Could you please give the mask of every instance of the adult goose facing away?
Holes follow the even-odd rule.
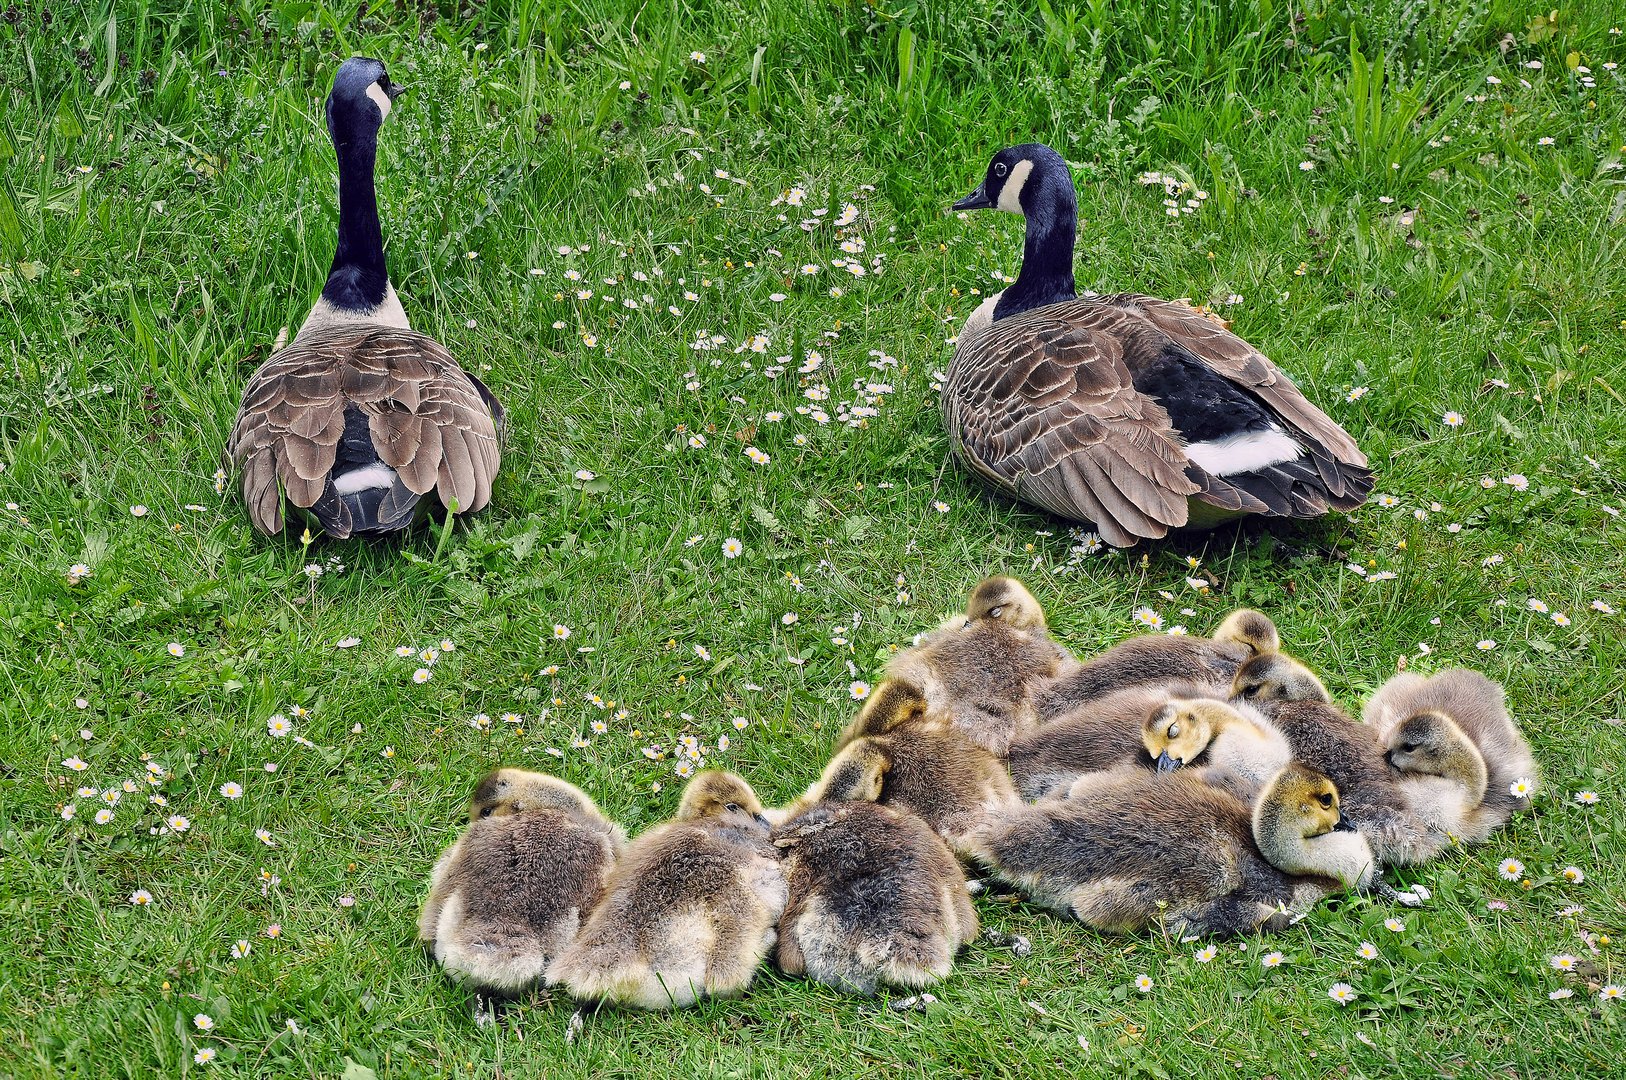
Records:
[[[479,379],[463,371],[447,350],[432,338],[414,331],[388,277],[374,186],[377,134],[401,88],[390,80],[382,62],[357,56],[341,64],[326,104],[327,123],[339,166],[339,219],[337,245],[325,287],[293,341],[262,364],[248,380],[226,451],[240,472],[251,521],[262,533],[277,534],[285,525],[285,501],[308,513],[334,538],[383,535],[408,527],[426,506],[420,499],[434,490],[443,508],[461,514],[486,506],[499,465],[504,409]]]
[[[976,309],[963,326],[943,391],[942,410],[955,455],[991,486],[1067,519],[1093,523],[1105,541],[1123,547],[1188,525],[1204,527],[1241,514],[1307,518],[1360,506],[1373,488],[1373,476],[1355,442],[1257,349],[1187,305],[1135,294],[1076,296],[1072,264],[1077,223],[1076,192],[1065,161],[1047,145],[1025,144],[997,152],[977,190],[953,205],[956,210],[992,208],[1025,215],[1026,235],[1022,269],[1014,284]]]

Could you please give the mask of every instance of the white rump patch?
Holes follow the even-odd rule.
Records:
[[[395,470],[382,463],[377,463],[333,477],[334,491],[339,495],[346,495],[369,489],[387,489],[392,487],[397,474]]]
[[[1000,193],[997,203],[998,210],[1019,214],[1024,213],[1020,200],[1021,193],[1034,164],[1032,160],[1023,160],[1014,166]]]
[[[993,319],[993,313],[1003,291],[985,299],[967,318],[959,331],[959,342],[966,343],[991,326]]]
[[[381,120],[388,117],[392,107],[392,103],[387,94],[377,81],[368,86],[366,94],[380,109]]]
[[[1290,436],[1278,428],[1273,427],[1264,431],[1246,432],[1221,439],[1189,444],[1184,448],[1187,458],[1212,475],[1223,476],[1258,470],[1273,465],[1297,459],[1303,455],[1303,448]]]

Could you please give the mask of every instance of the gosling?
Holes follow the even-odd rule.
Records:
[[[630,845],[608,881],[605,894],[574,942],[549,970],[548,979],[564,984],[577,999],[648,1009],[684,1007],[704,997],[729,997],[743,992],[775,942],[775,925],[785,906],[788,889],[759,799],[743,779],[727,772],[708,771],[696,775],[685,791],[675,820],[645,832]]]
[[[820,803],[777,829],[774,842],[782,850],[790,895],[778,925],[777,963],[781,971],[851,992],[873,994],[881,984],[919,990],[948,976],[960,947],[977,936],[978,923],[961,867],[944,843],[922,820],[870,802]]]
[[[1284,653],[1274,652],[1256,655],[1240,665],[1231,682],[1230,696],[1261,709],[1268,709],[1280,703],[1293,702],[1316,702],[1331,705],[1332,699],[1323,682],[1307,665]]]
[[[1106,694],[1130,686],[1188,683],[1221,689],[1230,685],[1239,666],[1253,656],[1276,652],[1281,644],[1276,626],[1265,614],[1251,609],[1239,609],[1226,616],[1211,638],[1149,634],[1124,641],[1082,664],[1044,688],[1036,696],[1036,706],[1041,722],[1048,722]]]
[[[972,591],[965,616],[955,616],[890,661],[886,675],[920,687],[932,712],[945,714],[972,742],[1003,758],[1014,739],[1038,726],[1032,696],[1035,688],[1070,671],[1077,663],[1070,653],[1049,636],[1042,607],[1022,583],[1010,577],[990,577]]]
[[[966,738],[947,718],[928,709],[926,696],[918,686],[899,679],[889,679],[878,688],[854,724],[843,736],[843,745],[804,796],[787,808],[786,817],[793,817],[817,803],[828,801],[863,801],[880,803],[900,812],[918,816],[958,854],[967,854],[970,835],[990,816],[1021,804],[1005,765],[988,750]]]
[[[418,935],[447,972],[483,993],[509,997],[546,983],[548,967],[570,945],[600,894],[627,837],[581,790],[554,776],[503,767],[484,777],[473,792],[468,830],[440,857],[432,872],[430,891],[419,918]]]
[[[1153,769],[1156,755],[1149,755],[1141,737],[1146,723],[1171,701],[1202,695],[1206,689],[1197,685],[1144,684],[1113,691],[1076,707],[1012,743],[1008,760],[1011,776],[1021,797],[1031,801],[1064,793],[1083,774],[1125,768]]]
[[[1279,769],[1252,806],[1184,771],[1164,774],[1134,771],[1084,777],[1067,798],[1027,806],[990,824],[981,835],[983,860],[997,876],[1021,891],[1032,901],[1108,933],[1129,933],[1159,927],[1175,936],[1236,934],[1259,928],[1280,929],[1303,916],[1320,898],[1347,888],[1365,888],[1373,882],[1379,866],[1368,844],[1340,815],[1338,790],[1328,778],[1297,765]]]
[[[1278,770],[1289,764],[1293,756],[1290,743],[1278,728],[1255,709],[1240,703],[1232,704],[1210,698],[1172,700],[1148,718],[1142,729],[1142,745],[1162,773],[1204,761],[1201,775],[1207,782],[1223,786],[1244,799],[1252,799]]]
[[[1464,788],[1472,815],[1464,820],[1460,837],[1472,841],[1482,839],[1530,804],[1529,799],[1539,785],[1539,769],[1530,748],[1507,709],[1503,687],[1480,673],[1461,668],[1444,670],[1429,678],[1406,672],[1389,679],[1370,700],[1362,716],[1387,744],[1389,764],[1404,776],[1427,775],[1441,777]],[[1483,791],[1482,801],[1474,803],[1475,791]],[[1438,791],[1438,785],[1418,785],[1423,787]]]

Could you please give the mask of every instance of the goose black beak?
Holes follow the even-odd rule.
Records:
[[[388,97],[392,102],[402,94],[406,92],[407,87],[397,83],[391,83],[386,89],[386,93]]]
[[[986,183],[982,183],[971,193],[953,204],[951,209],[958,211],[993,208],[995,204],[986,196]]]
[[[1352,823],[1345,817],[1341,815],[1339,819],[1333,827],[1333,831],[1338,832],[1354,832],[1358,831]]]
[[[1177,760],[1172,758],[1166,750],[1158,756],[1156,763],[1158,773],[1166,773],[1174,771],[1182,767],[1183,762]]]

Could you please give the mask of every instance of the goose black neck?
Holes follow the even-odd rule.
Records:
[[[377,142],[375,131],[349,135],[333,135],[339,175],[339,219],[337,245],[323,295],[335,307],[368,311],[384,302],[388,283],[381,224],[378,213],[374,181]]]
[[[1075,299],[1076,295],[1073,267],[1077,227],[1077,202],[1071,183],[1048,180],[1032,192],[1033,206],[1026,214],[1026,231],[1022,267],[1015,282],[1005,290],[993,314],[995,320],[1032,309]]]

